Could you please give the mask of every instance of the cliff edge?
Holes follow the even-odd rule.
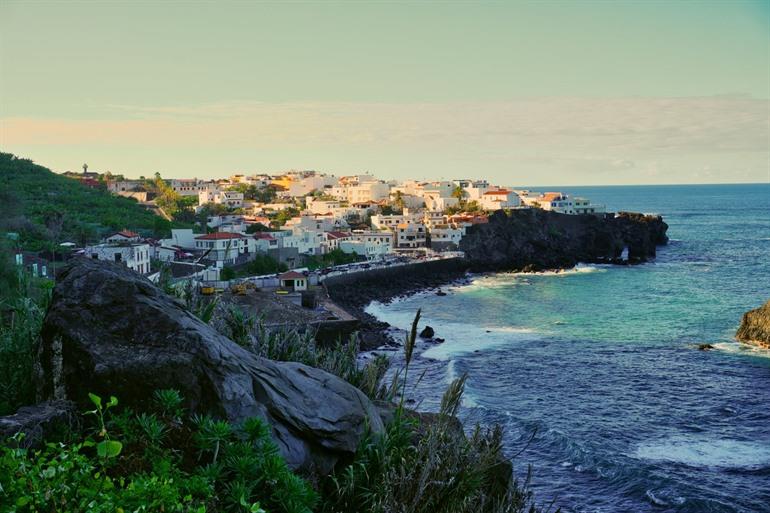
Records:
[[[740,327],[736,333],[736,339],[742,342],[758,346],[766,349],[770,349],[770,300],[762,306],[747,312],[743,315]]]
[[[475,225],[468,228],[467,235],[460,241],[460,247],[473,271],[502,271],[519,270],[534,271],[573,267],[578,263],[604,263],[627,264],[643,263],[656,256],[656,246],[668,243],[666,232],[669,227],[660,216],[623,212],[616,214],[594,215],[568,215],[537,209],[520,209],[507,212],[501,210],[490,215],[488,223]]]

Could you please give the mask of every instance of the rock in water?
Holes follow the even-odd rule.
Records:
[[[343,380],[324,371],[296,363],[276,362],[260,358],[242,348],[184,309],[181,303],[165,294],[145,278],[119,265],[88,259],[76,259],[60,273],[44,323],[39,357],[41,397],[72,400],[86,407],[88,391],[104,396],[116,395],[124,406],[145,407],[156,389],[177,388],[184,397],[191,411],[216,415],[236,423],[253,416],[265,418],[272,426],[275,439],[291,468],[328,473],[339,459],[352,456],[368,427],[379,433],[384,427],[376,409],[363,393]]]
[[[432,338],[434,337],[435,333],[433,328],[429,326],[425,326],[425,328],[419,333],[419,337],[422,338]]]
[[[743,316],[741,324],[735,336],[739,341],[758,346],[763,348],[770,349],[770,300],[762,306],[756,309],[746,312]]]

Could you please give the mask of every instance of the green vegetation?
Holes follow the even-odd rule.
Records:
[[[401,399],[384,434],[365,437],[353,462],[323,481],[323,511],[327,513],[356,513],[362,511],[381,513],[404,511],[419,513],[503,513],[536,512],[531,495],[510,476],[510,468],[502,452],[502,432],[498,425],[486,431],[477,426],[471,437],[466,437],[456,420],[466,380],[465,375],[453,381],[444,394],[438,414],[428,421],[404,408],[409,367],[413,356],[420,312],[418,311],[404,345],[405,359],[402,380],[397,372],[391,390],[399,389]]]
[[[0,415],[13,413],[21,406],[34,402],[33,360],[36,350],[42,322],[51,295],[52,281],[41,278],[33,278],[23,272],[13,263],[12,254],[4,246],[0,246]]]
[[[264,513],[310,513],[319,499],[310,484],[290,471],[271,438],[271,429],[261,418],[250,418],[238,426],[206,416],[187,416],[182,407],[183,399],[176,390],[160,390],[155,393],[152,411],[137,414],[127,408],[117,413],[118,400],[113,397],[105,404],[97,395],[89,394],[96,409],[83,416],[87,436],[78,436],[75,442],[48,443],[43,450],[35,451],[9,446],[0,448],[0,510],[11,512],[41,511],[138,512],[186,512],[203,513],[209,511]],[[98,420],[88,425],[88,415]]]
[[[259,188],[254,185],[244,184],[237,184],[230,187],[229,190],[240,192],[244,194],[244,200],[250,200],[262,203],[270,203],[274,201],[277,196],[277,186],[269,185],[263,188]]]
[[[286,222],[292,218],[297,216],[300,214],[300,210],[295,207],[289,207],[279,211],[279,212],[272,217],[271,225],[276,228],[280,227],[286,224]]]
[[[195,214],[194,207],[197,206],[198,200],[197,196],[188,196],[184,197],[180,195],[162,179],[160,174],[156,173],[153,185],[157,195],[155,201],[156,205],[168,216],[179,222],[192,223],[195,221]]]
[[[0,447],[0,511],[180,512],[325,513],[393,512],[500,513],[536,512],[526,485],[514,481],[502,450],[502,434],[499,427],[484,429],[477,426],[467,437],[456,418],[465,384],[465,375],[450,384],[437,414],[419,414],[406,409],[407,383],[415,348],[419,312],[404,343],[405,365],[385,379],[390,361],[383,354],[360,365],[356,338],[327,347],[318,347],[311,332],[289,327],[270,329],[238,308],[217,308],[217,301],[198,296],[191,287],[176,288],[161,280],[161,286],[180,297],[190,311],[256,355],[280,361],[294,361],[321,368],[349,382],[391,412],[384,433],[369,433],[362,441],[352,461],[343,463],[329,476],[313,476],[312,484],[289,470],[271,437],[271,428],[257,417],[237,426],[213,417],[191,415],[183,409],[184,400],[175,390],[156,390],[152,407],[139,413],[120,406],[117,398],[90,397],[94,407],[79,420],[83,428],[51,440],[40,450],[23,449],[20,437]],[[32,401],[32,358],[50,288],[48,282],[27,280],[10,261],[0,269],[0,284],[11,287],[0,289],[4,314],[0,334],[0,392],[5,413]],[[15,305],[13,319],[7,318],[5,305]]]
[[[446,208],[445,213],[449,215],[466,212],[467,213],[475,213],[477,214],[484,213],[484,209],[480,206],[478,202],[474,200],[472,201],[468,201],[464,199],[460,199],[458,205]]]
[[[384,354],[376,356],[363,365],[358,364],[359,343],[356,336],[352,337],[346,342],[339,341],[331,347],[319,347],[314,340],[314,334],[307,330],[301,331],[292,327],[267,328],[261,320],[243,312],[239,307],[232,306],[223,310],[221,315],[212,323],[219,331],[258,356],[278,361],[294,361],[325,370],[356,386],[372,399],[386,399],[393,396],[392,391],[381,383],[388,368],[389,360]]]
[[[305,265],[311,270],[326,267],[347,264],[357,262],[359,258],[356,252],[350,253],[346,253],[337,248],[323,255],[313,255],[305,257]]]
[[[112,195],[103,188],[90,188],[82,184],[78,180],[54,173],[44,167],[34,164],[31,160],[19,158],[7,153],[0,153],[0,231],[19,233],[21,246],[29,250],[53,250],[61,241],[69,241],[84,245],[114,231],[126,228],[157,237],[166,236],[172,227],[171,223],[147,210],[132,199]]]

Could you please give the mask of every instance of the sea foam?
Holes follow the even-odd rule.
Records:
[[[646,443],[638,446],[634,454],[636,458],[662,462],[678,463],[693,467],[706,467],[736,469],[760,469],[770,466],[770,440],[764,441],[743,441],[727,439],[696,437],[689,437],[680,435],[654,442]]]

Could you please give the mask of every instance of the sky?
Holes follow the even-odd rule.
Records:
[[[56,171],[79,170],[85,161],[93,171],[151,176],[206,178],[294,169],[313,169],[338,175],[369,172],[386,179],[486,178],[502,185],[571,185],[770,182],[770,0],[680,1],[409,2],[73,1],[0,1],[0,150],[29,158]]]

